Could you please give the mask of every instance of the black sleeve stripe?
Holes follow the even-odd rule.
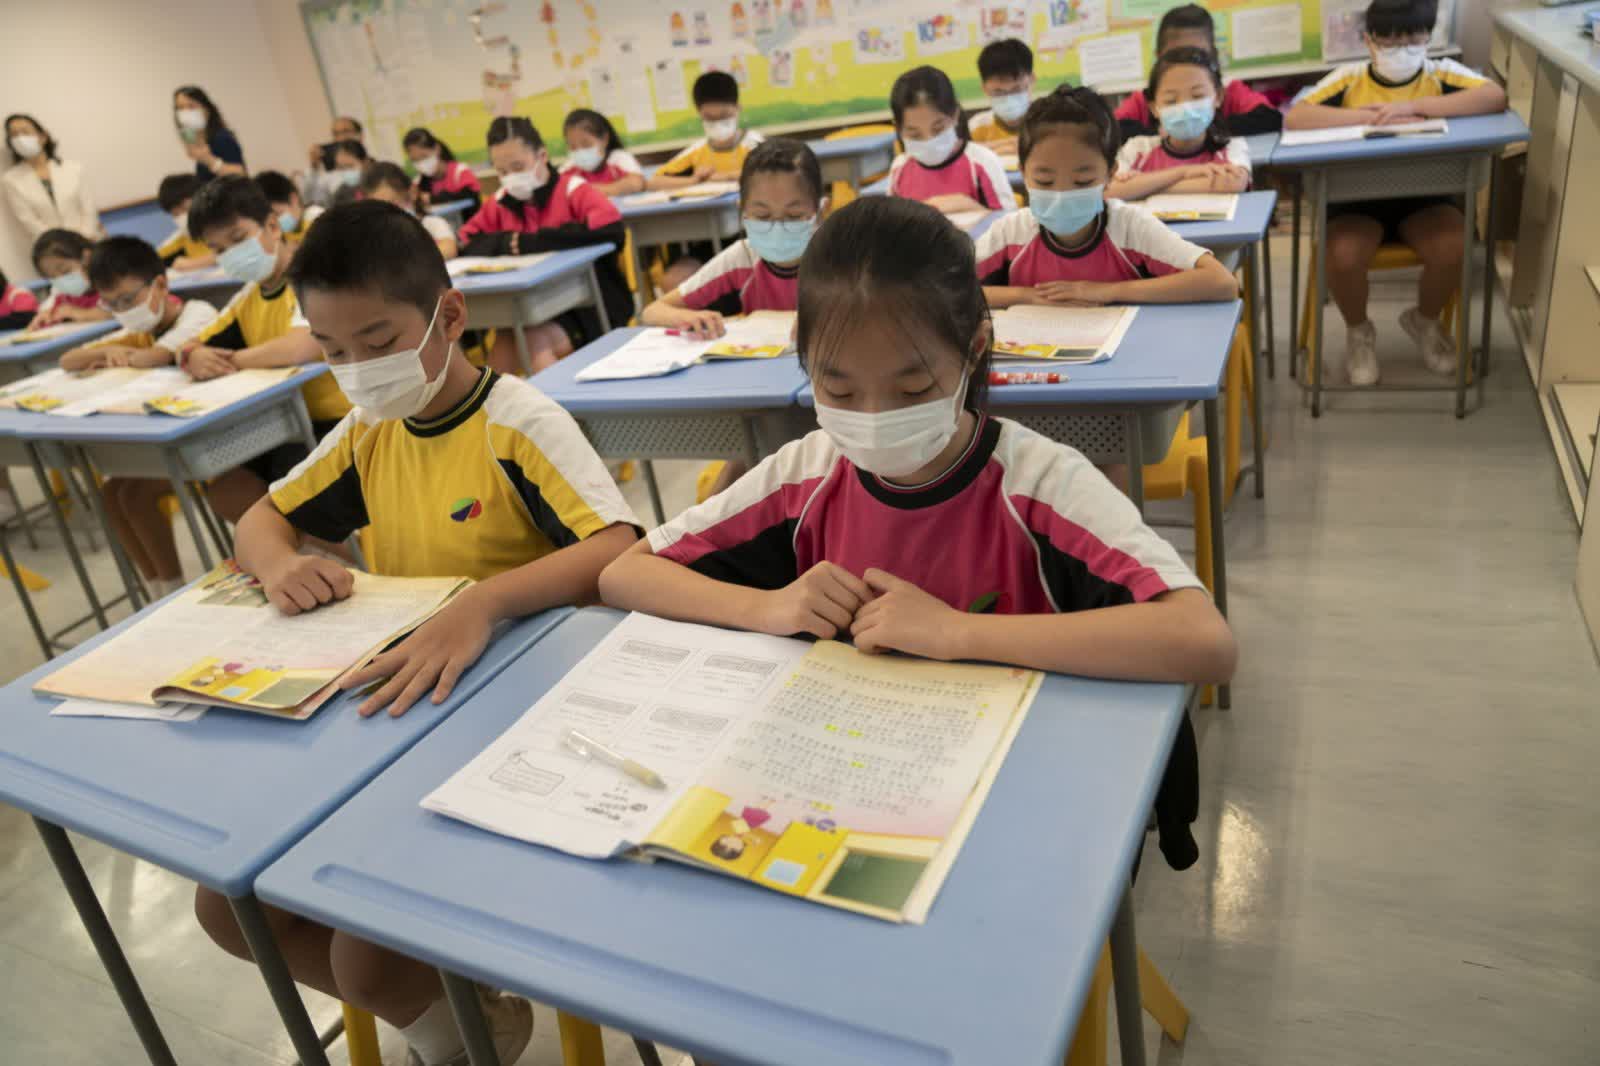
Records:
[[[1226,124],[1230,134],[1242,136],[1279,132],[1283,124],[1283,113],[1266,103],[1246,112],[1227,117]]]
[[[746,587],[772,591],[783,588],[798,579],[797,560],[792,546],[798,519],[787,518],[764,530],[748,540],[728,548],[707,553],[689,565],[691,569],[713,579]]]
[[[538,485],[527,479],[522,469],[514,460],[500,459],[498,464],[527,508],[537,528],[559,549],[579,543],[580,538],[562,522],[556,511],[544,500]]]
[[[999,267],[980,279],[980,285],[984,286],[999,287],[1009,286],[1009,260],[1003,259]]]
[[[1343,88],[1340,91],[1325,99],[1317,102],[1322,106],[1331,107],[1342,107],[1346,92]]]
[[[1153,134],[1157,131],[1153,127],[1142,125],[1135,119],[1123,118],[1118,120],[1120,130],[1124,141],[1133,137]]]
[[[1440,79],[1441,89],[1441,94],[1446,95],[1465,90],[1467,86],[1455,84],[1448,80]]]
[[[225,329],[211,336],[202,342],[205,346],[228,350],[241,350],[248,347],[239,323],[236,318]]]
[[[1030,532],[1037,546],[1046,583],[1060,611],[1066,613],[1134,603],[1136,599],[1126,586],[1103,579],[1093,574],[1082,560],[1057,550],[1047,536],[1034,530]]]
[[[369,523],[358,469],[353,463],[320,492],[283,516],[295,527],[303,533],[334,543],[341,542]]]

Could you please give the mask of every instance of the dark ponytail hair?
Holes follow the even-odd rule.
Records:
[[[487,144],[489,148],[512,139],[522,140],[535,150],[544,147],[544,141],[531,121],[526,116],[498,116],[490,123],[487,134]]]
[[[1076,135],[1082,143],[1100,150],[1111,170],[1115,169],[1117,154],[1121,146],[1121,133],[1111,110],[1103,98],[1091,88],[1061,86],[1052,92],[1035,100],[1024,115],[1018,142],[1019,166],[1023,166],[1035,145],[1059,127],[1077,127]]]
[[[604,154],[608,155],[612,150],[624,148],[624,143],[612,124],[603,114],[591,109],[581,108],[574,110],[567,115],[563,123],[563,133],[575,127],[581,127],[604,142]]]
[[[972,362],[971,343],[991,316],[977,273],[973,241],[941,213],[921,202],[898,197],[863,197],[831,215],[814,234],[800,263],[797,344],[803,370],[824,370],[837,359],[846,336],[864,320],[887,318],[926,359],[928,341],[955,352],[969,366],[965,406],[976,413],[986,409],[992,343]]]
[[[750,152],[742,167],[739,182],[740,200],[747,198],[749,182],[754,175],[762,173],[792,173],[799,177],[814,201],[820,203],[823,196],[823,185],[819,162],[810,148],[804,142],[787,138],[773,138],[763,142]]]
[[[1205,151],[1218,151],[1227,145],[1230,139],[1222,112],[1223,79],[1215,55],[1207,50],[1195,47],[1179,47],[1162,53],[1153,66],[1145,94],[1151,113],[1156,114],[1155,100],[1161,79],[1166,72],[1177,66],[1197,66],[1207,71],[1215,91],[1216,108],[1212,121],[1205,134]]]
[[[930,65],[924,65],[905,72],[896,79],[891,89],[890,104],[897,136],[906,110],[914,106],[929,106],[942,114],[955,116],[958,134],[964,142],[970,139],[967,122],[951,80],[943,70]]]
[[[455,162],[455,156],[447,144],[433,135],[426,127],[413,127],[404,136],[402,144],[404,148],[420,147],[426,149],[436,150],[441,160],[445,162]]]

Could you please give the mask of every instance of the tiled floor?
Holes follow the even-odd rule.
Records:
[[[1501,318],[1487,408],[1458,423],[1443,396],[1337,396],[1323,419],[1311,421],[1281,369],[1271,392],[1268,498],[1240,495],[1228,520],[1231,605],[1243,652],[1232,711],[1200,715],[1203,792],[1199,865],[1173,874],[1150,848],[1137,892],[1140,940],[1194,1013],[1186,1045],[1164,1045],[1152,1061],[1198,1065],[1594,1063],[1592,1012],[1600,997],[1600,856],[1594,844],[1600,756],[1600,675],[1571,591],[1576,535],[1525,373]],[[0,807],[0,1061],[83,1066],[140,1061],[139,1049],[26,818]],[[265,1065],[293,1060],[255,972],[215,952],[191,921],[189,885],[95,844],[82,844],[89,871],[182,1063]],[[25,562],[57,581],[39,602],[53,620],[79,610],[79,597],[52,535],[39,552],[17,544]],[[1398,375],[1411,360],[1395,321],[1404,289],[1384,283],[1375,313],[1386,372]],[[31,668],[38,656],[17,610],[0,610],[0,678]],[[668,507],[689,502],[696,464],[662,464]],[[539,1036],[521,1066],[559,1062],[553,1016],[541,1011]],[[611,1062],[636,1061],[624,1038],[614,1038]],[[626,487],[642,516],[649,513],[641,483]],[[110,576],[103,551],[92,560],[105,588]],[[330,1003],[315,1003],[319,1023],[333,1017]],[[387,1062],[402,1061],[391,1033]],[[1187,530],[1167,529],[1187,549]]]

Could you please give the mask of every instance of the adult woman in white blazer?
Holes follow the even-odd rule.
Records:
[[[13,164],[0,177],[0,186],[8,206],[32,240],[50,228],[67,228],[94,240],[104,235],[96,207],[82,179],[82,168],[76,161],[59,159],[55,141],[36,119],[27,114],[12,114],[5,119],[6,140]]]

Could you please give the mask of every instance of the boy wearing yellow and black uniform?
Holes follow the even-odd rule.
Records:
[[[190,235],[187,224],[187,216],[193,197],[202,182],[192,173],[180,173],[164,177],[158,187],[158,202],[160,207],[173,218],[177,228],[156,250],[168,268],[181,271],[202,269],[214,265],[216,258],[214,253],[199,239]]]
[[[467,327],[466,307],[433,240],[414,217],[394,205],[366,199],[332,208],[308,234],[289,272],[319,345],[357,407],[323,443],[247,514],[236,536],[239,562],[259,578],[272,604],[289,614],[351,595],[349,571],[325,557],[297,554],[304,534],[337,541],[357,529],[368,529],[372,569],[388,576],[473,576],[479,579],[404,641],[343,682],[346,689],[388,679],[359,709],[399,714],[424,695],[440,702],[485,647],[496,623],[556,606],[597,600],[599,572],[638,539],[635,519],[574,420],[528,382],[472,367],[457,343]],[[297,980],[374,1013],[403,1032],[416,1062],[431,1066],[466,1062],[465,1052],[435,971],[422,963],[305,919],[273,920]],[[486,1004],[500,1062],[515,1062],[531,1036],[532,1008],[519,997],[500,996]],[[196,904],[201,923],[219,945],[244,959],[250,956],[224,897],[200,888]]]
[[[1370,386],[1379,381],[1375,326],[1367,318],[1368,266],[1382,242],[1402,242],[1413,249],[1423,263],[1416,306],[1403,311],[1398,322],[1417,346],[1422,363],[1437,374],[1455,374],[1458,368],[1457,347],[1444,333],[1438,320],[1461,275],[1463,254],[1463,212],[1454,198],[1436,196],[1382,199],[1333,205],[1328,210],[1326,259],[1329,289],[1347,325],[1346,364],[1351,385]],[[1427,58],[1428,43],[1437,17],[1437,0],[1372,0],[1363,19],[1370,62],[1345,64],[1324,77],[1285,117],[1284,127],[1291,130],[1356,125],[1384,125],[1499,112],[1506,107],[1506,94],[1498,85],[1453,60]]]
[[[181,365],[196,379],[205,380],[245,369],[288,367],[320,362],[321,352],[299,311],[287,274],[293,251],[261,190],[252,179],[237,176],[214,179],[202,186],[194,198],[188,219],[190,233],[216,252],[223,271],[243,285],[211,324],[183,354]],[[208,489],[213,504],[224,518],[236,522],[266,491],[267,485],[284,474],[308,454],[304,444],[283,444],[211,483]],[[350,405],[331,375],[321,375],[302,390],[315,433],[320,438],[350,411]]]

